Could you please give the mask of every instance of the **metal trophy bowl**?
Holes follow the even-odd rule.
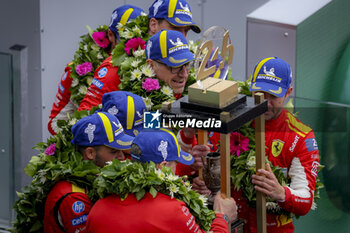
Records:
[[[196,79],[200,80],[204,78],[209,77],[217,78],[225,80],[227,76],[229,68],[227,67],[232,63],[233,53],[233,46],[230,39],[229,35],[229,31],[222,27],[218,26],[214,26],[205,31],[199,43],[199,45],[195,55],[194,68],[196,72]]]
[[[203,178],[205,183],[207,187],[211,192],[211,196],[209,196],[208,200],[209,204],[213,204],[215,195],[220,189],[221,185],[220,164],[220,153],[216,152],[210,152],[212,153],[208,153],[205,157],[202,157],[203,163]]]

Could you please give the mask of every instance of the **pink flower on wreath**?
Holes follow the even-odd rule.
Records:
[[[248,149],[249,143],[249,139],[241,134],[241,133],[236,132],[232,132],[231,134],[230,132],[230,150],[231,154],[236,154],[238,158],[241,152],[250,150]]]
[[[56,143],[52,143],[51,145],[46,148],[45,153],[47,156],[50,156],[54,154],[56,149],[55,144]]]
[[[101,31],[102,32],[94,32],[92,35],[93,38],[96,44],[105,49],[107,48],[109,44],[109,40],[106,37],[106,36],[105,32]]]
[[[124,49],[129,56],[130,54],[130,50],[133,49],[133,51],[137,50],[139,47],[144,50],[145,48],[145,40],[144,42],[141,38],[137,37],[138,38],[133,38],[128,41],[125,45],[125,48]]]
[[[90,62],[86,62],[81,64],[80,64],[76,66],[76,71],[80,77],[81,76],[82,76],[92,71],[93,67],[91,63]]]
[[[147,78],[146,77],[144,82],[142,82],[142,88],[148,92],[152,92],[151,91],[160,89],[159,83],[157,79]]]

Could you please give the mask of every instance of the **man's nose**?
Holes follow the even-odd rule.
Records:
[[[184,65],[182,68],[181,66],[181,69],[178,75],[178,76],[183,78],[187,78],[189,74],[189,72],[185,67]]]
[[[123,150],[122,152],[121,150],[116,153],[116,158],[121,161],[124,160],[125,160],[125,156],[123,152]]]

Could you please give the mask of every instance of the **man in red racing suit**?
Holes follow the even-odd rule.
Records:
[[[84,160],[92,160],[97,166],[102,167],[108,162],[116,158],[120,160],[125,160],[123,150],[129,150],[133,137],[125,134],[122,125],[115,116],[105,112],[98,112],[83,118],[73,125],[72,130],[74,136],[72,143],[76,145]],[[92,205],[91,201],[86,194],[86,191],[75,185],[67,181],[60,181],[52,187],[45,202],[44,229],[44,233],[57,233],[64,232],[69,233],[82,232],[86,232],[86,221]],[[120,134],[114,134],[111,132],[117,132]]]
[[[277,201],[279,206],[285,210],[299,216],[307,214],[312,206],[319,162],[319,155],[317,143],[312,129],[304,124],[292,114],[283,108],[284,103],[292,91],[291,82],[291,73],[290,66],[281,59],[274,57],[262,59],[256,66],[250,90],[263,92],[268,102],[268,110],[265,114],[265,148],[266,155],[271,163],[282,168],[283,173],[291,179],[291,183],[287,186],[281,186],[273,174],[269,166],[264,170],[260,170],[257,172],[266,176],[253,175],[252,182],[256,185],[256,189],[264,193]],[[244,232],[256,232],[256,212],[255,208],[249,207],[246,200],[241,197],[241,193],[236,191],[232,187],[232,194],[237,203],[238,207],[239,217],[245,220]],[[284,215],[267,214],[267,232],[294,232],[293,220]],[[185,133],[182,129],[178,136],[180,144],[185,147],[189,147],[196,144],[195,137],[186,137]],[[219,138],[214,135],[209,136],[209,140],[213,144],[217,145]],[[281,93],[276,94],[276,90]]]
[[[57,129],[57,120],[67,120],[67,113],[73,113],[77,108],[70,99],[71,95],[70,89],[72,85],[71,70],[69,66],[67,66],[59,84],[58,91],[55,98],[49,118],[48,129],[51,134],[55,136]],[[107,33],[110,44],[111,45],[104,49],[110,53],[113,49],[117,43],[118,34],[118,30],[116,26],[121,23],[122,17],[125,24],[129,20],[134,19],[144,11],[140,8],[132,5],[124,5],[114,10],[112,15],[110,24]],[[119,81],[119,77],[116,77],[117,81],[116,85],[110,84],[105,86],[110,86],[111,90],[103,90],[103,92],[98,92],[97,90],[92,93],[100,94],[101,100],[103,93],[115,90],[118,90]],[[94,79],[92,83],[100,87],[99,82]],[[103,61],[108,65],[110,61],[110,57]],[[102,102],[97,103],[92,106],[95,106]],[[100,65],[104,67],[104,62]],[[98,77],[98,74],[96,73],[95,77]],[[126,16],[123,18],[124,14]],[[101,69],[99,67],[97,70]]]

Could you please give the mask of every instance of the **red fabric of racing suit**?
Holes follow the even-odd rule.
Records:
[[[85,190],[80,188],[69,182],[65,181],[60,181],[53,187],[48,196],[45,203],[44,229],[44,233],[78,233],[86,232],[86,223],[88,215],[92,206],[91,200],[87,196]]]
[[[95,70],[94,75],[93,81],[88,89],[86,94],[79,106],[78,110],[90,110],[93,106],[97,106],[102,103],[102,98],[103,94],[110,92],[119,90],[118,85],[120,84],[120,80],[119,76],[117,72],[118,68],[112,64],[111,56],[104,60],[100,66]]]
[[[87,223],[87,232],[96,233],[115,233],[119,232],[138,233],[186,232],[199,233],[204,232],[195,221],[194,217],[190,212],[185,203],[176,199],[161,193],[157,193],[157,195],[154,199],[150,193],[146,193],[144,197],[141,200],[137,201],[135,194],[129,194],[125,200],[121,200],[121,198],[115,195],[111,195],[96,202],[90,212]],[[218,213],[211,226],[211,231],[216,232],[228,232],[228,224]]]
[[[62,76],[58,87],[58,91],[55,97],[55,100],[52,106],[52,109],[49,117],[48,128],[49,132],[53,135],[55,135],[57,126],[56,127],[57,120],[67,120],[67,113],[72,113],[76,108],[72,102],[70,101],[71,91],[70,93],[70,88],[72,84],[72,79],[70,76],[71,72],[71,68],[67,65],[65,69],[65,73]]]

